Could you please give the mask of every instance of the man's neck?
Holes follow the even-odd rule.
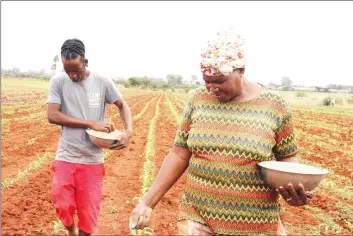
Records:
[[[90,75],[90,71],[88,70],[86,70],[85,75],[83,79],[82,78],[81,82],[87,81],[86,80]]]

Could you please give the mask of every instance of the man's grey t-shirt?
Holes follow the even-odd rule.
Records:
[[[104,121],[105,117],[105,107],[106,103],[111,104],[122,98],[122,96],[111,79],[99,75],[91,72],[89,77],[85,80],[81,82],[73,82],[65,72],[61,72],[56,74],[51,78],[48,93],[48,98],[47,103],[52,103],[61,104],[61,111],[65,114],[77,118],[96,121]],[[104,150],[91,142],[85,128],[75,128],[62,126],[62,133],[59,140],[57,152],[55,159],[69,162],[85,164],[93,164],[104,163]]]

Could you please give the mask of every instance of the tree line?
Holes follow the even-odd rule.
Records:
[[[272,82],[268,83],[268,86],[275,89],[280,89],[286,91],[295,90],[295,87],[304,87],[299,85],[294,85],[293,81],[288,77],[282,77],[280,83],[276,83]],[[313,86],[316,92],[329,92],[332,90],[338,90],[336,91],[343,90],[352,90],[353,93],[353,86],[345,85],[334,84],[330,84],[324,87],[318,86]]]
[[[45,73],[44,69],[38,72],[39,71],[33,71],[21,72],[19,68],[14,68],[12,69],[1,69],[1,77],[4,78],[21,78],[19,79],[26,78],[36,79],[45,80],[50,80],[50,79],[52,75]]]
[[[190,80],[186,81],[181,75],[173,74],[169,74],[166,76],[166,80],[162,78],[155,78],[146,76],[142,77],[134,76],[127,79],[113,78],[114,82],[128,88],[132,87],[144,89],[161,90],[165,90],[169,89],[173,91],[176,90],[182,90],[186,92],[197,87],[201,84],[196,75],[193,75]],[[1,77],[4,78],[30,79],[51,80],[52,74],[45,73],[44,69],[38,72],[39,71],[33,71],[21,72],[19,68],[7,69],[1,68]],[[56,68],[54,66],[53,70],[54,72]]]
[[[114,82],[118,84],[122,85],[127,88],[134,87],[143,89],[164,90],[170,89],[173,90],[181,90],[188,91],[197,87],[204,84],[201,78],[200,80],[197,75],[193,75],[188,80],[184,79],[181,75],[175,74],[167,74],[166,79],[145,76],[141,77],[137,76],[133,76],[126,79],[118,78],[120,77],[113,78]],[[1,78],[18,78],[20,79],[25,78],[45,80],[51,80],[52,74],[45,73],[44,69],[38,71],[31,71],[21,72],[19,68],[5,69],[1,68]],[[269,82],[267,86],[274,89],[289,90],[295,90],[294,87],[301,87],[303,86],[294,85],[293,81],[288,77],[283,77],[279,83]],[[314,90],[318,92],[328,92],[331,90],[349,90],[353,92],[353,86],[334,84],[330,84],[324,87],[317,86],[313,86]],[[54,58],[52,68],[53,73],[56,71],[57,59],[58,58]]]
[[[185,81],[181,75],[175,74],[168,74],[165,81],[163,78],[150,78],[146,76],[142,77],[131,77],[125,80],[126,79],[114,79],[114,81],[118,84],[120,84],[127,88],[131,87],[135,87],[143,89],[162,90],[164,90],[171,89],[172,91],[177,90],[182,90],[186,92],[187,92],[191,89],[193,89],[201,85],[200,81],[197,81],[196,76],[192,76],[191,80],[187,81]]]

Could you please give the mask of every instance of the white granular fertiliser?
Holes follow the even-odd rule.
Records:
[[[269,169],[275,170],[292,173],[305,174],[310,174],[315,175],[315,174],[319,175],[328,173],[327,172],[327,170],[321,168],[303,164],[297,163],[286,162],[272,161],[266,161],[268,162],[263,162],[259,163],[261,167],[262,166]]]
[[[113,132],[109,133],[98,131],[90,129],[86,130],[86,131],[88,134],[98,138],[114,140],[120,140],[120,139],[122,132],[118,130],[114,130]]]

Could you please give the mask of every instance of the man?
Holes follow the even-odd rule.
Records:
[[[335,98],[331,98],[330,100],[330,104],[333,108],[335,105]]]
[[[115,128],[113,123],[104,122],[106,103],[114,104],[120,109],[120,116],[125,128],[120,142],[113,144],[108,148],[116,150],[127,147],[132,135],[132,121],[130,109],[123,99],[112,80],[101,76],[86,69],[88,61],[85,57],[85,47],[82,41],[78,39],[67,39],[61,47],[61,56],[65,72],[60,72],[54,75],[51,80],[48,93],[47,112],[49,123],[62,126],[62,133],[59,140],[57,153],[53,166],[54,175],[52,189],[52,199],[58,216],[68,230],[69,235],[83,235],[89,235],[97,230],[97,221],[100,210],[100,205],[102,198],[102,193],[104,173],[104,150],[96,146],[91,142],[86,132],[87,128],[99,131],[112,132]],[[78,215],[78,230],[73,219],[73,215],[76,210]]]

